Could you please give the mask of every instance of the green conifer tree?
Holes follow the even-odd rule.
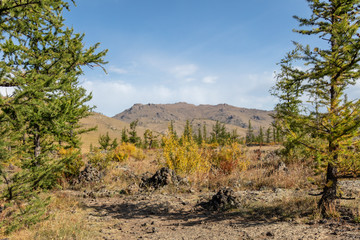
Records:
[[[79,120],[88,115],[91,109],[86,103],[91,99],[91,95],[87,95],[85,90],[79,86],[78,77],[83,73],[82,66],[100,66],[105,63],[103,59],[106,51],[97,52],[98,44],[85,49],[83,42],[84,35],[78,34],[64,25],[63,10],[69,8],[69,4],[65,1],[44,0],[40,1],[31,0],[21,1],[0,1],[0,50],[2,57],[0,61],[0,87],[15,87],[15,91],[9,96],[0,96],[0,122],[6,122],[6,131],[2,132],[0,138],[11,138],[6,147],[12,147],[12,153],[17,155],[21,162],[21,171],[14,175],[9,188],[12,192],[7,191],[3,193],[8,200],[17,200],[34,199],[36,190],[52,187],[69,162],[76,158],[79,151],[74,150],[72,154],[62,156],[53,154],[62,147],[79,149],[79,140],[78,134],[84,131],[79,129]],[[1,162],[7,159],[1,158]]]
[[[136,120],[130,123],[129,138],[129,142],[135,144],[136,146],[140,146],[141,145],[141,141],[140,137],[138,137],[137,133],[136,128],[138,124],[138,120]]]
[[[204,122],[203,129],[203,139],[205,143],[208,143],[208,139],[207,132],[206,122]]]
[[[253,128],[251,124],[251,120],[249,120],[248,125],[248,130],[246,136],[246,143],[249,144],[253,143],[254,139],[254,132]]]
[[[117,142],[117,138],[114,138],[110,146],[112,150],[116,149],[119,145],[118,140]]]
[[[197,135],[196,136],[196,142],[199,144],[197,145],[201,145],[203,142],[203,134],[201,130],[201,126],[199,126]]]
[[[112,140],[110,138],[108,132],[104,135],[100,135],[98,140],[99,146],[100,144],[100,149],[105,150],[105,151],[109,149],[111,145],[110,141]]]
[[[264,136],[263,129],[260,125],[259,135],[258,136],[258,140],[257,140],[259,144],[263,144],[264,142]]]
[[[326,181],[323,188],[322,197],[319,204],[324,215],[327,209],[335,209],[335,201],[337,197],[338,178],[345,174],[356,176],[360,175],[360,163],[358,154],[350,149],[359,147],[360,113],[360,100],[356,99],[351,100],[345,98],[345,91],[356,83],[360,76],[360,39],[359,35],[360,19],[360,0],[307,0],[312,13],[309,18],[295,17],[304,29],[296,30],[297,33],[309,36],[315,36],[325,42],[319,46],[305,46],[295,42],[295,50],[289,53],[281,62],[281,71],[277,77],[277,82],[272,93],[279,98],[280,102],[277,107],[276,119],[281,125],[282,129],[286,135],[286,141],[291,141],[301,145],[312,151],[319,168],[326,172]]]
[[[187,141],[191,140],[189,139],[192,138],[193,132],[192,127],[193,129],[192,125],[189,120],[186,120],[186,122],[183,133],[183,139],[184,137]]]
[[[213,143],[217,143],[222,146],[226,144],[230,137],[230,135],[226,130],[225,124],[218,121],[217,120],[214,126],[213,124],[213,128],[211,133],[211,142]]]
[[[266,132],[266,143],[270,143],[271,141],[271,128],[269,127]]]
[[[122,143],[126,143],[129,142],[129,139],[126,128],[123,128],[121,134],[121,141]]]

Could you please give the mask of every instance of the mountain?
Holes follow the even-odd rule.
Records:
[[[176,131],[181,132],[185,124],[186,120],[190,121],[196,131],[196,127],[206,123],[209,132],[217,120],[218,121],[225,123],[228,130],[236,129],[240,135],[244,136],[248,127],[249,119],[255,131],[262,127],[266,129],[269,127],[273,120],[270,115],[273,111],[269,111],[254,109],[240,108],[226,104],[210,105],[196,105],[180,102],[181,103],[169,104],[135,104],[130,108],[114,116],[113,118],[129,123],[138,119],[139,121],[138,125],[161,133],[165,133],[170,122],[174,120],[174,126]]]

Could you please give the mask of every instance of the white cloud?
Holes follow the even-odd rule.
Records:
[[[190,76],[196,73],[198,69],[198,67],[194,64],[188,64],[184,65],[179,65],[174,67],[169,71],[177,77],[179,78],[186,77]]]
[[[211,84],[215,83],[218,78],[217,76],[207,76],[203,78],[202,81],[204,83]]]
[[[178,88],[171,88],[167,86],[161,85],[148,86],[142,85],[134,85],[120,81],[108,81],[110,82],[92,81],[87,80],[81,85],[86,89],[93,94],[93,98],[89,104],[98,106],[95,110],[108,116],[112,116],[123,111],[136,103],[141,103],[145,104],[150,103],[172,103],[184,101],[189,103],[198,104],[216,104],[221,100],[218,96],[217,88],[206,88],[199,86],[182,86]]]
[[[151,103],[165,103],[186,102],[194,104],[214,104],[225,103],[240,107],[266,109],[271,110],[274,106],[277,100],[269,94],[269,88],[274,84],[273,73],[269,72],[262,72],[264,73],[237,75],[238,76],[228,75],[222,77],[228,81],[221,84],[210,84],[220,80],[216,75],[203,75],[206,77],[201,78],[201,82],[197,82],[199,73],[192,77],[192,76],[181,78],[188,84],[173,84],[173,82],[160,81],[156,82],[149,81],[145,82],[141,81],[130,81],[130,77],[127,81],[115,80],[110,80],[108,75],[100,81],[95,79],[88,80],[84,79],[83,86],[89,91],[93,91],[93,99],[90,103],[98,106],[96,110],[103,113],[108,116],[112,116],[129,108],[136,103],[140,103],[144,104]]]
[[[187,78],[186,77],[185,82],[193,82],[197,79],[193,78]]]
[[[119,68],[114,66],[110,66],[109,68],[109,72],[111,72],[119,74],[125,74],[129,72],[125,69],[121,68]]]

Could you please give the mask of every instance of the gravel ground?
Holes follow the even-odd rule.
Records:
[[[200,207],[199,202],[210,200],[215,193],[182,193],[177,194],[145,193],[134,195],[121,195],[110,197],[87,197],[82,200],[87,207],[91,209],[87,224],[94,224],[101,222],[105,227],[100,230],[103,239],[212,239],[344,239],[360,239],[360,224],[353,222],[351,218],[345,217],[334,220],[310,220],[309,216],[294,218],[283,216],[281,212],[282,207],[264,207],[252,212],[253,206],[264,204],[268,206],[276,202],[307,196],[308,192],[300,190],[273,189],[261,191],[245,191],[235,192],[242,205],[241,209],[236,209],[224,212],[218,212],[208,211]],[[342,189],[345,195],[356,199],[352,200],[355,204],[359,204],[360,180],[341,181]]]

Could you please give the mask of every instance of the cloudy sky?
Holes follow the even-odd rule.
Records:
[[[65,15],[67,25],[74,27],[76,32],[85,33],[85,41],[87,46],[100,42],[100,49],[109,49],[106,59],[109,63],[105,66],[107,74],[99,69],[87,70],[81,78],[81,84],[94,95],[91,104],[98,106],[96,111],[112,116],[130,107],[136,103],[165,103],[186,102],[194,104],[214,104],[225,103],[240,107],[266,109],[271,110],[277,101],[269,94],[269,90],[274,83],[274,72],[278,70],[277,64],[286,53],[293,48],[292,40],[302,41],[306,39],[291,31],[298,26],[292,15],[306,17],[310,15],[306,0],[134,0],[76,0],[77,6]]]

